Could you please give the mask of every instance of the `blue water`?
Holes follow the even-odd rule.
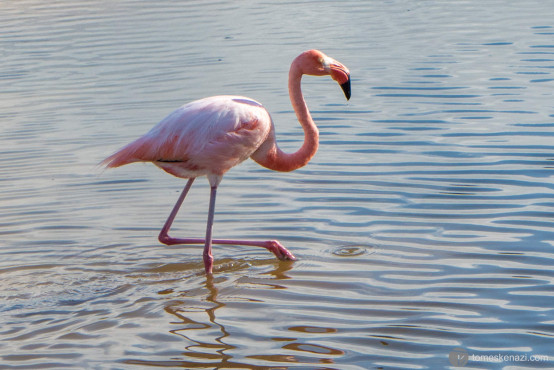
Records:
[[[455,365],[483,369],[554,368],[553,260],[554,255],[554,4],[547,1],[361,1],[239,2],[40,1],[26,0],[0,3],[0,368],[191,368],[298,369],[447,368]],[[287,98],[288,65],[299,52],[316,47],[347,65],[352,73],[352,99],[346,103],[339,87],[328,78],[304,77],[303,91],[322,136],[319,152],[309,165],[292,173],[274,173],[249,160],[228,173],[219,189],[214,237],[224,238],[278,239],[300,259],[293,263],[276,261],[267,251],[237,246],[216,246],[214,279],[204,276],[200,246],[163,246],[156,237],[184,184],[151,165],[136,164],[105,172],[96,165],[119,147],[142,135],[181,103],[216,94],[246,95],[263,103],[273,115],[281,148],[290,152],[301,146],[302,132]],[[210,190],[206,179],[196,181],[173,229],[173,236],[203,236]]]

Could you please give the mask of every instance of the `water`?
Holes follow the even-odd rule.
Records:
[[[554,42],[553,3],[543,1],[333,2],[224,2],[54,1],[21,0],[0,3],[0,235],[0,362],[3,368],[141,368],[145,367],[283,369],[449,368],[449,353],[459,347],[470,355],[467,369],[554,367],[553,289],[554,233]],[[104,172],[96,164],[116,149],[140,135],[182,103],[214,94],[242,94],[263,102],[273,114],[282,148],[291,151],[299,147],[302,135],[287,98],[286,83],[289,63],[301,50],[317,47],[346,64],[352,72],[352,101],[346,102],[339,87],[327,78],[304,78],[304,92],[321,133],[320,151],[306,168],[287,174],[270,172],[249,161],[230,171],[220,186],[214,233],[216,237],[278,239],[300,258],[294,263],[276,261],[268,252],[237,246],[216,247],[214,279],[204,276],[200,247],[165,247],[155,238],[185,182],[147,165],[132,165]],[[209,188],[205,179],[197,181],[173,229],[174,236],[201,236],[204,231]]]

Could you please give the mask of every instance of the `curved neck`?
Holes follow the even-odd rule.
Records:
[[[289,73],[288,87],[290,99],[298,120],[304,131],[304,142],[300,149],[293,153],[285,153],[276,145],[274,133],[270,135],[269,140],[260,147],[261,153],[257,152],[251,157],[257,162],[263,166],[273,170],[286,172],[295,170],[306,165],[315,154],[318,148],[319,140],[319,132],[311,116],[301,91],[301,79],[303,74],[301,66],[297,58],[292,64]]]

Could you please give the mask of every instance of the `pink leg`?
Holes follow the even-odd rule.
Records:
[[[204,251],[203,256],[207,275],[212,273],[213,259],[211,248],[212,244],[233,245],[241,245],[258,247],[262,247],[273,253],[279,260],[296,260],[293,254],[276,240],[264,241],[233,240],[221,239],[216,239],[212,240],[212,228],[214,220],[215,206],[215,202],[217,190],[217,185],[211,188],[209,212],[205,239],[189,238],[173,238],[168,235],[169,230],[195,178],[190,178],[187,183],[162,229],[158,238],[160,242],[167,245],[184,244],[204,244]]]

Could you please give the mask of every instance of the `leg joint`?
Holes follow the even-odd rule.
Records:
[[[163,244],[170,245],[171,245],[172,238],[166,233],[161,232],[158,237],[159,242]]]

